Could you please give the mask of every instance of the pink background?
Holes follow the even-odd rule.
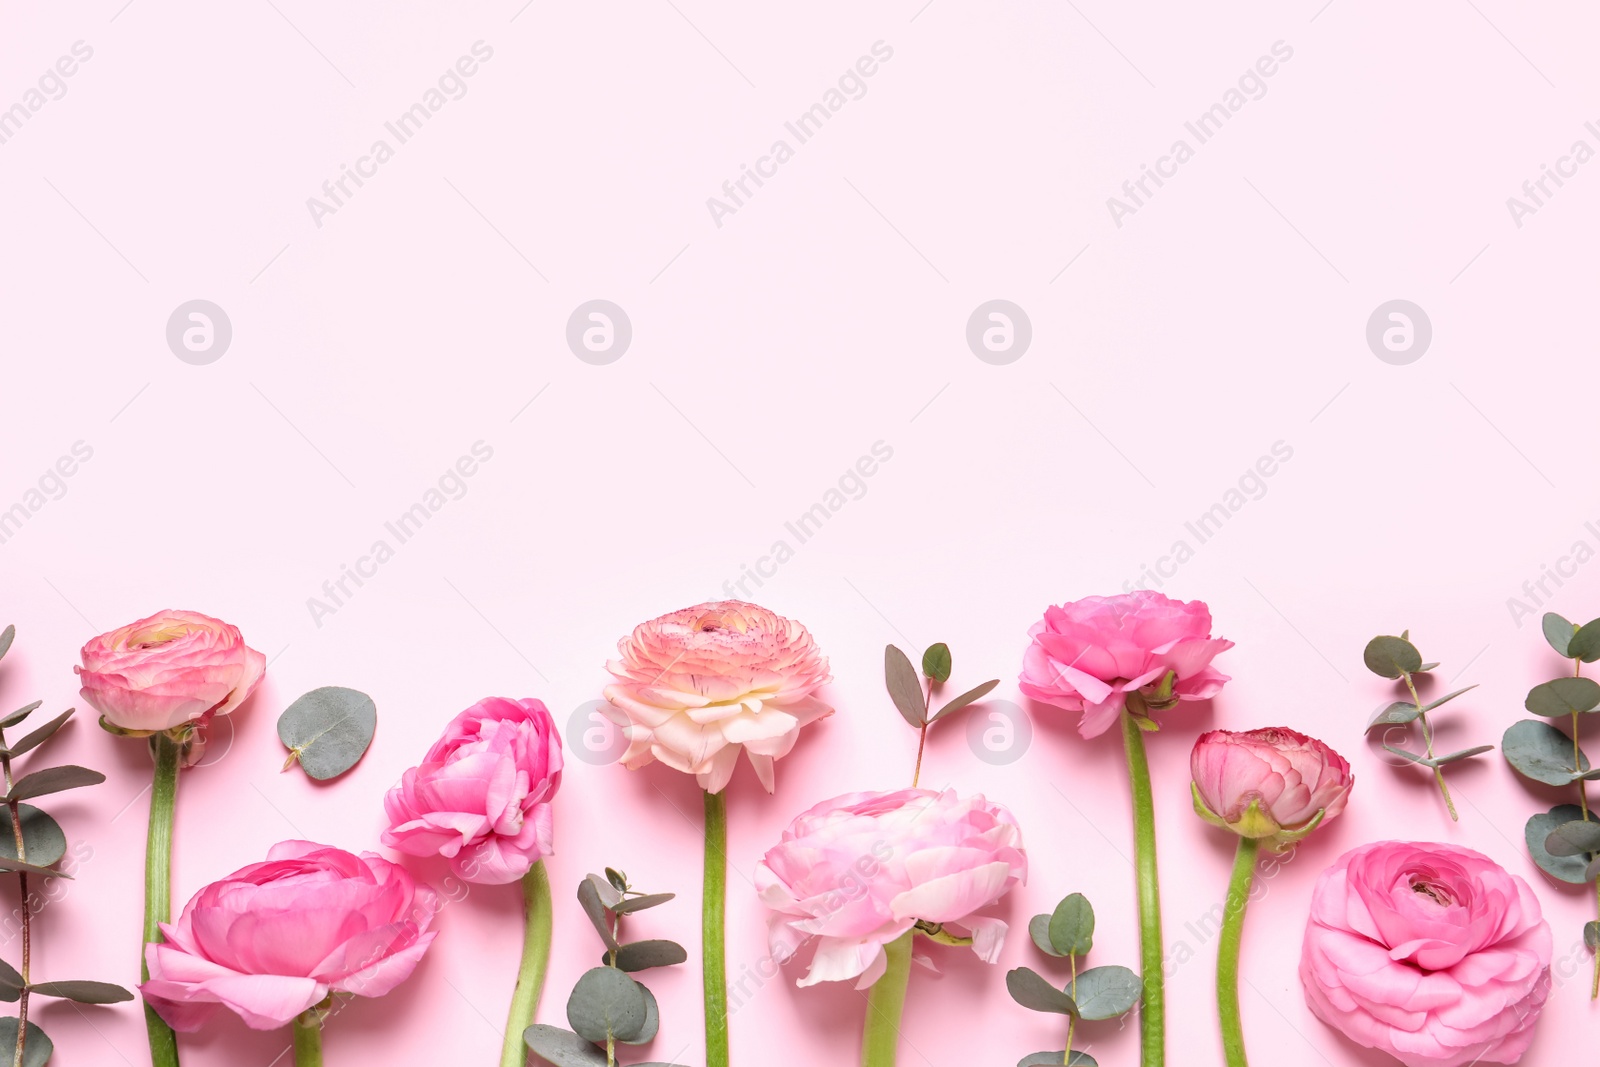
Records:
[[[231,743],[181,783],[176,901],[290,836],[374,848],[385,790],[456,712],[484,694],[542,697],[561,721],[599,693],[613,642],[638,620],[715,596],[785,539],[795,553],[747,593],[810,626],[833,661],[835,717],[809,731],[766,798],[743,767],[731,791],[730,972],[736,982],[766,951],[751,869],[795,812],[840,791],[908,785],[916,742],[881,691],[882,645],[952,644],[958,686],[998,675],[1009,701],[1027,629],[1048,602],[1121,589],[1183,539],[1196,549],[1162,589],[1212,604],[1233,681],[1213,708],[1175,713],[1152,744],[1165,878],[1173,1063],[1219,1064],[1206,915],[1223,894],[1232,844],[1189,812],[1186,755],[1201,726],[1295,725],[1336,745],[1357,767],[1353,806],[1281,869],[1249,915],[1242,1010],[1260,1062],[1382,1064],[1308,1015],[1294,970],[1313,877],[1347,847],[1390,835],[1469,844],[1532,880],[1555,928],[1557,985],[1527,1064],[1561,1064],[1597,1038],[1580,935],[1593,899],[1538,875],[1522,847],[1522,823],[1557,794],[1519,781],[1497,754],[1451,770],[1463,821],[1453,826],[1423,773],[1387,766],[1361,726],[1390,690],[1359,662],[1367,637],[1407,627],[1445,680],[1481,686],[1440,720],[1444,748],[1498,741],[1528,689],[1560,666],[1507,600],[1557,566],[1539,599],[1579,620],[1600,614],[1600,505],[1593,492],[1595,170],[1590,163],[1517,225],[1505,201],[1591,134],[1596,16],[1580,4],[1299,2],[1214,5],[828,3],[783,7],[688,0],[607,5],[96,2],[6,5],[0,17],[0,109],[13,105],[80,39],[94,55],[0,147],[2,342],[0,506],[29,512],[0,547],[4,618],[20,627],[0,698],[60,709],[77,701],[71,666],[88,636],[169,605],[233,620],[272,662]],[[1033,877],[999,909],[1018,926],[1071,890],[1088,893],[1101,915],[1094,962],[1137,965],[1125,778],[1114,734],[1083,744],[1066,716],[1033,706],[1032,745],[1008,766],[979,761],[958,725],[933,733],[924,782],[984,793],[1013,807],[1032,847]],[[541,1019],[561,1022],[566,992],[599,950],[571,896],[581,874],[610,863],[679,900],[636,921],[635,932],[696,943],[700,842],[693,784],[659,768],[635,774],[573,760],[557,813],[559,924]],[[382,1002],[357,1001],[330,1024],[329,1063],[494,1063],[517,955],[517,890],[493,886],[444,909],[440,940],[412,980]],[[89,858],[41,917],[35,975],[135,981],[147,756],[82,717],[49,754],[105,768],[109,782],[48,803]],[[945,976],[915,975],[901,1062],[954,1067],[1059,1047],[1064,1028],[1009,1001],[1003,971],[1039,955],[1016,935],[996,968],[938,949]],[[736,1063],[853,1063],[864,999],[847,987],[795,990],[793,970],[749,988],[732,1021]],[[330,683],[368,690],[381,709],[377,741],[357,771],[325,787],[279,770],[275,717],[300,692]],[[344,206],[315,225],[306,204],[481,39],[494,55]],[[880,40],[893,58],[719,228],[705,205]],[[1293,57],[1120,228],[1105,205],[1280,40]],[[314,621],[307,604],[479,440],[494,457],[333,614]],[[146,1062],[138,1011],[40,1007],[66,1066]],[[665,1021],[649,1057],[702,1064],[697,967],[650,975]],[[600,297],[627,309],[633,344],[607,367],[580,362],[563,338],[573,308]],[[163,336],[172,309],[200,297],[226,309],[232,347],[206,367],[180,362]],[[1026,309],[1034,340],[1013,364],[980,362],[963,336],[972,309],[1000,297]],[[1396,297],[1426,309],[1434,341],[1410,366],[1380,362],[1364,338],[1369,314]],[[287,1040],[228,1020],[182,1042],[188,1066],[271,1064]],[[803,545],[784,530],[880,440],[894,455]],[[1204,545],[1185,530],[1280,441],[1292,452]],[[1136,1062],[1136,1033],[1109,1022],[1084,1035],[1102,1065]],[[93,450],[53,500],[26,495],[78,441]]]

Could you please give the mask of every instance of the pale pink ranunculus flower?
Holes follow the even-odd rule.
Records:
[[[627,717],[624,731],[630,743],[622,759],[631,770],[657,760],[681,772],[694,774],[703,790],[720,793],[729,782],[742,748],[768,793],[774,791],[774,761],[790,753],[802,727],[834,711],[813,694],[830,679],[827,660],[804,625],[753,604],[730,599],[676,611],[639,625],[619,643],[619,656],[606,664],[616,681],[605,688],[604,697]]]
[[[166,941],[144,946],[150,977],[139,987],[147,1002],[174,1030],[197,1031],[220,1006],[236,1013],[253,1029],[272,1029],[288,1025],[297,1015],[336,992],[371,997],[384,995],[410,975],[436,934],[428,929],[438,906],[435,892],[417,884],[403,868],[370,852],[358,855],[310,842],[286,841],[273,846],[266,861],[243,868],[197,892],[176,923],[160,925]]]
[[[1410,1067],[1463,1067],[1468,1064],[1515,1064],[1528,1047],[1551,986],[1552,934],[1528,883],[1478,852],[1448,844],[1383,841],[1353,849],[1320,875],[1314,891],[1299,970],[1306,1000],[1313,1014],[1357,1044],[1384,1051]]]
[[[1280,849],[1302,838],[1316,826],[1336,817],[1344,810],[1354,779],[1348,762],[1323,742],[1288,728],[1276,727],[1240,732],[1213,730],[1200,736],[1192,749],[1191,762],[1195,810],[1202,818],[1244,836],[1265,841]]]
[[[537,861],[553,853],[552,800],[560,785],[563,763],[561,741],[554,722],[543,702],[533,699],[485,698],[454,718],[417,767],[407,769],[383,801],[391,825],[382,834],[383,844],[414,856],[438,855],[448,858],[457,874],[467,881],[482,884],[502,884],[519,880]]]
[[[770,952],[781,963],[795,954],[803,943],[815,937],[819,944],[808,972],[797,985],[856,979],[858,989],[874,984],[887,968],[885,946],[921,923],[924,931],[970,938],[973,951],[989,964],[998,960],[1007,926],[1002,920],[977,914],[1027,878],[1027,863],[1019,828],[1009,810],[978,795],[962,798],[953,791],[907,789],[894,792],[851,793],[823,802],[800,815],[757,865],[754,881],[763,903],[773,911],[769,927]]]
[[[1230,679],[1210,665],[1213,658],[1233,645],[1232,641],[1211,637],[1212,619],[1207,605],[1200,601],[1180,602],[1146,589],[1108,597],[1092,596],[1047,609],[1043,619],[1030,628],[1031,641],[1025,653],[1018,687],[1027,696],[1062,708],[1083,712],[1078,731],[1084,738],[1096,737],[1116,722],[1131,692],[1143,691],[1148,704],[1209,699]],[[1169,671],[1173,676],[1171,694],[1160,694],[1160,688]]]
[[[235,710],[254,690],[265,672],[266,658],[246,645],[237,627],[194,611],[166,610],[91,639],[81,650],[82,665],[73,667],[80,679],[80,696],[102,716],[103,724],[117,732],[143,735],[170,730],[189,723],[202,723]]]

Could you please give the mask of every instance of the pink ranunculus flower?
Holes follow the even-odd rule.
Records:
[[[1512,1064],[1527,1050],[1551,985],[1552,935],[1528,883],[1476,851],[1445,844],[1386,841],[1365,845],[1346,854],[1318,877],[1303,945],[1300,974],[1308,1006],[1317,1017],[1360,1045],[1385,1051],[1410,1067],[1461,1067],[1468,1064]]]
[[[630,744],[622,759],[631,770],[657,760],[677,770],[695,775],[701,787],[714,794],[726,787],[743,748],[767,792],[774,791],[774,761],[790,753],[802,727],[834,711],[813,693],[830,679],[828,663],[804,625],[752,604],[730,599],[680,610],[642,624],[619,643],[619,656],[606,665],[616,681],[604,689],[605,696],[629,720],[624,730]]]
[[[391,825],[382,835],[383,844],[410,855],[444,855],[463,879],[480,884],[502,884],[519,880],[536,862],[553,853],[551,802],[561,782],[563,758],[557,727],[542,701],[486,698],[455,717],[418,766],[405,771],[399,784],[387,793],[384,804]]]
[[[147,735],[229,714],[253,692],[265,672],[266,658],[246,645],[237,627],[194,611],[167,610],[91,639],[81,650],[82,665],[73,668],[80,677],[81,697],[102,715],[102,724],[114,732]]]
[[[145,946],[150,978],[139,987],[150,1007],[176,1031],[195,1032],[220,1006],[235,1012],[253,1029],[272,1029],[288,1025],[296,1016],[336,992],[371,997],[384,995],[410,975],[436,934],[428,929],[438,905],[433,890],[417,884],[403,868],[372,853],[358,855],[305,841],[286,841],[272,847],[265,862],[250,865],[202,889],[186,906],[177,924],[161,924],[166,941]]]
[[[1211,614],[1203,601],[1181,602],[1152,591],[1142,590],[1109,597],[1094,596],[1048,608],[1042,620],[1030,628],[1031,643],[1026,651],[1018,688],[1029,697],[1069,710],[1082,711],[1079,732],[1084,738],[1096,737],[1117,721],[1130,692],[1141,691],[1147,707],[1158,709],[1183,700],[1203,700],[1214,696],[1229,679],[1210,665],[1213,658],[1233,645],[1229,640],[1211,637]]]
[[[1028,873],[1019,826],[1007,809],[976,794],[963,800],[953,791],[907,789],[888,793],[850,793],[819,804],[798,817],[757,865],[754,882],[764,904],[774,912],[768,929],[773,957],[787,961],[807,939],[818,938],[818,947],[807,975],[797,985],[858,978],[858,989],[874,984],[886,969],[885,946],[915,927],[940,937],[970,938],[973,951],[990,964],[997,961],[1007,928],[1004,921],[975,913],[999,900]]]
[[[1326,744],[1292,729],[1279,727],[1240,732],[1217,730],[1200,735],[1191,753],[1194,809],[1205,820],[1249,838],[1259,839],[1280,850],[1304,837],[1319,825],[1342,813],[1354,781],[1348,762]]]

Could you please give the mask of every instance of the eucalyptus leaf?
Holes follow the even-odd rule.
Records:
[[[1557,678],[1533,687],[1525,699],[1525,709],[1539,716],[1552,717],[1589,712],[1600,706],[1600,684],[1589,678],[1568,676]]]
[[[926,723],[926,704],[915,668],[903,652],[892,644],[886,646],[884,663],[886,685],[893,702],[907,723],[915,728],[921,729]]]
[[[1433,766],[1433,762],[1428,757],[1395,747],[1385,743],[1381,747],[1393,754],[1415,763],[1427,766]]]
[[[1568,656],[1590,664],[1600,658],[1600,618],[1582,625],[1573,635],[1568,644]]]
[[[1067,1067],[1098,1067],[1097,1061],[1086,1053],[1073,1050],[1068,1059],[1066,1050],[1058,1050],[1034,1053],[1019,1061],[1018,1067],[1062,1067],[1064,1059]]]
[[[945,704],[933,715],[932,719],[939,719],[960,710],[981,699],[994,689],[999,683],[999,679],[994,679],[983,683],[960,695]]]
[[[1573,884],[1583,884],[1589,880],[1586,874],[1587,863],[1584,857],[1553,857],[1545,850],[1544,843],[1552,830],[1565,823],[1582,818],[1582,813],[1576,805],[1558,805],[1546,813],[1537,813],[1530,818],[1525,827],[1525,841],[1531,857],[1542,870],[1561,881]]]
[[[1446,703],[1478,687],[1477,683],[1452,691],[1425,704],[1420,709],[1423,714],[1432,711]]]
[[[570,995],[567,1006],[567,1019],[577,1035],[590,1041],[603,1044],[609,1036],[626,1041],[636,1037],[643,1029],[648,1013],[648,1003],[640,985],[621,971],[606,965],[590,969],[581,976]]]
[[[1548,612],[1543,615],[1541,622],[1542,631],[1548,643],[1556,653],[1564,658],[1573,658],[1569,650],[1569,644],[1578,627],[1557,613]]]
[[[52,720],[37,728],[9,747],[9,755],[15,757],[32,750],[55,734],[74,715],[75,709],[69,708]]]
[[[625,873],[606,866],[604,870],[606,880],[612,886],[620,892],[625,891],[629,888]]]
[[[292,702],[278,719],[277,730],[280,740],[291,752],[284,769],[297,760],[308,776],[316,780],[330,780],[350,770],[363,756],[372,742],[377,723],[375,702],[366,694],[346,687],[328,686],[309,691]]]
[[[1052,957],[1061,957],[1066,954],[1057,951],[1050,940],[1049,929],[1052,916],[1048,914],[1040,914],[1032,917],[1029,924],[1030,936],[1036,946],[1043,952]]]
[[[1545,851],[1552,856],[1561,857],[1577,856],[1600,851],[1600,822],[1580,819],[1558,825],[1546,836],[1544,844]]]
[[[523,1034],[524,1043],[534,1053],[555,1067],[607,1067],[607,1058],[604,1052],[577,1034],[561,1028],[544,1024],[536,1024],[527,1028]]]
[[[687,962],[687,953],[684,947],[669,940],[646,940],[621,945],[617,950],[615,966],[623,971],[631,972],[665,966],[671,966]]]
[[[1059,955],[1084,956],[1092,949],[1095,917],[1091,903],[1081,893],[1072,893],[1058,903],[1049,920],[1048,933],[1049,939]]]
[[[1404,725],[1416,720],[1422,713],[1422,709],[1412,702],[1406,701],[1394,701],[1380,707],[1375,713],[1365,729],[1370,730],[1381,725]]]
[[[1600,952],[1600,921],[1591,920],[1585,923],[1583,930],[1583,937],[1585,945],[1592,952]]]
[[[67,845],[65,834],[59,824],[47,813],[31,805],[19,804],[18,808],[23,834],[23,843],[28,863],[41,868],[51,867],[65,856]],[[0,860],[17,858],[16,835],[8,807],[0,807]]]
[[[1579,750],[1577,773],[1573,768],[1574,746],[1571,738],[1546,722],[1524,719],[1512,724],[1503,735],[1501,747],[1506,760],[1522,775],[1545,784],[1558,786],[1570,784],[1578,775],[1591,769],[1587,757]]]
[[[45,769],[28,774],[15,782],[10,792],[3,798],[6,803],[104,782],[105,774],[79,766],[65,765]]]
[[[644,1044],[654,1039],[659,1029],[659,1007],[656,999],[651,991],[641,983],[636,983],[646,1001],[646,1019],[640,1031],[630,1039],[623,1039],[625,1044],[636,1045]]]
[[[0,857],[0,872],[24,873],[33,874],[48,878],[60,878],[72,880],[72,876],[54,868]]]
[[[587,878],[580,882],[577,893],[580,904],[591,923],[602,938],[609,950],[616,950],[618,945],[607,918],[605,907],[592,880]]]
[[[1113,965],[1093,968],[1078,974],[1075,987],[1076,999],[1081,1018],[1088,1020],[1103,1020],[1122,1015],[1133,1008],[1142,997],[1143,985],[1139,975],[1124,967]]]
[[[1436,669],[1440,663],[1436,661],[1422,663],[1414,673],[1426,673]]]
[[[606,909],[614,909],[623,899],[623,892],[606,878],[599,875],[589,874],[586,880],[593,886],[600,901]]]
[[[1584,872],[1584,882],[1595,881],[1597,877],[1600,877],[1600,854],[1589,860]]]
[[[675,898],[675,893],[663,893],[630,897],[621,900],[611,908],[616,914],[629,914],[655,907],[668,902]]]
[[[1417,649],[1405,637],[1380,636],[1372,639],[1366,646],[1363,653],[1364,664],[1372,672],[1386,678],[1398,679],[1408,674],[1418,673],[1424,665]]]
[[[1022,1006],[1034,1011],[1076,1016],[1078,1009],[1072,997],[1056,987],[1041,975],[1027,967],[1018,967],[1008,972],[1006,978],[1007,988],[1014,1000]]]
[[[924,653],[922,659],[922,669],[924,676],[941,683],[949,680],[952,668],[952,657],[947,644],[941,642],[929,647]]]
[[[14,1002],[19,1000],[21,991],[24,984],[21,974],[8,962],[0,959],[0,1002]]]
[[[21,708],[0,720],[0,728],[9,728],[25,720],[31,713],[42,705],[43,700],[32,703]]]
[[[53,1043],[43,1030],[30,1020],[26,1028],[25,1048],[20,1067],[44,1067],[53,1055],[54,1048]],[[0,1049],[14,1050],[17,1044],[18,1028],[18,1020],[14,1017],[0,1018]]]
[[[133,994],[121,986],[104,982],[84,980],[69,980],[53,982],[30,983],[28,987],[30,993],[64,999],[83,1004],[109,1004],[133,1000]]]
[[[14,640],[15,634],[15,625],[8,624],[3,631],[0,631],[0,659],[2,659],[9,650]]]
[[[1476,756],[1494,750],[1494,745],[1481,745],[1437,757],[1431,762],[1435,767],[1440,766]]]

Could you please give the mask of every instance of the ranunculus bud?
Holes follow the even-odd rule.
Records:
[[[1347,761],[1325,744],[1289,728],[1275,727],[1242,732],[1218,730],[1205,733],[1197,740],[1191,755],[1194,811],[1203,819],[1247,838],[1258,839],[1280,851],[1309,834],[1315,827],[1343,812],[1354,779]]]

